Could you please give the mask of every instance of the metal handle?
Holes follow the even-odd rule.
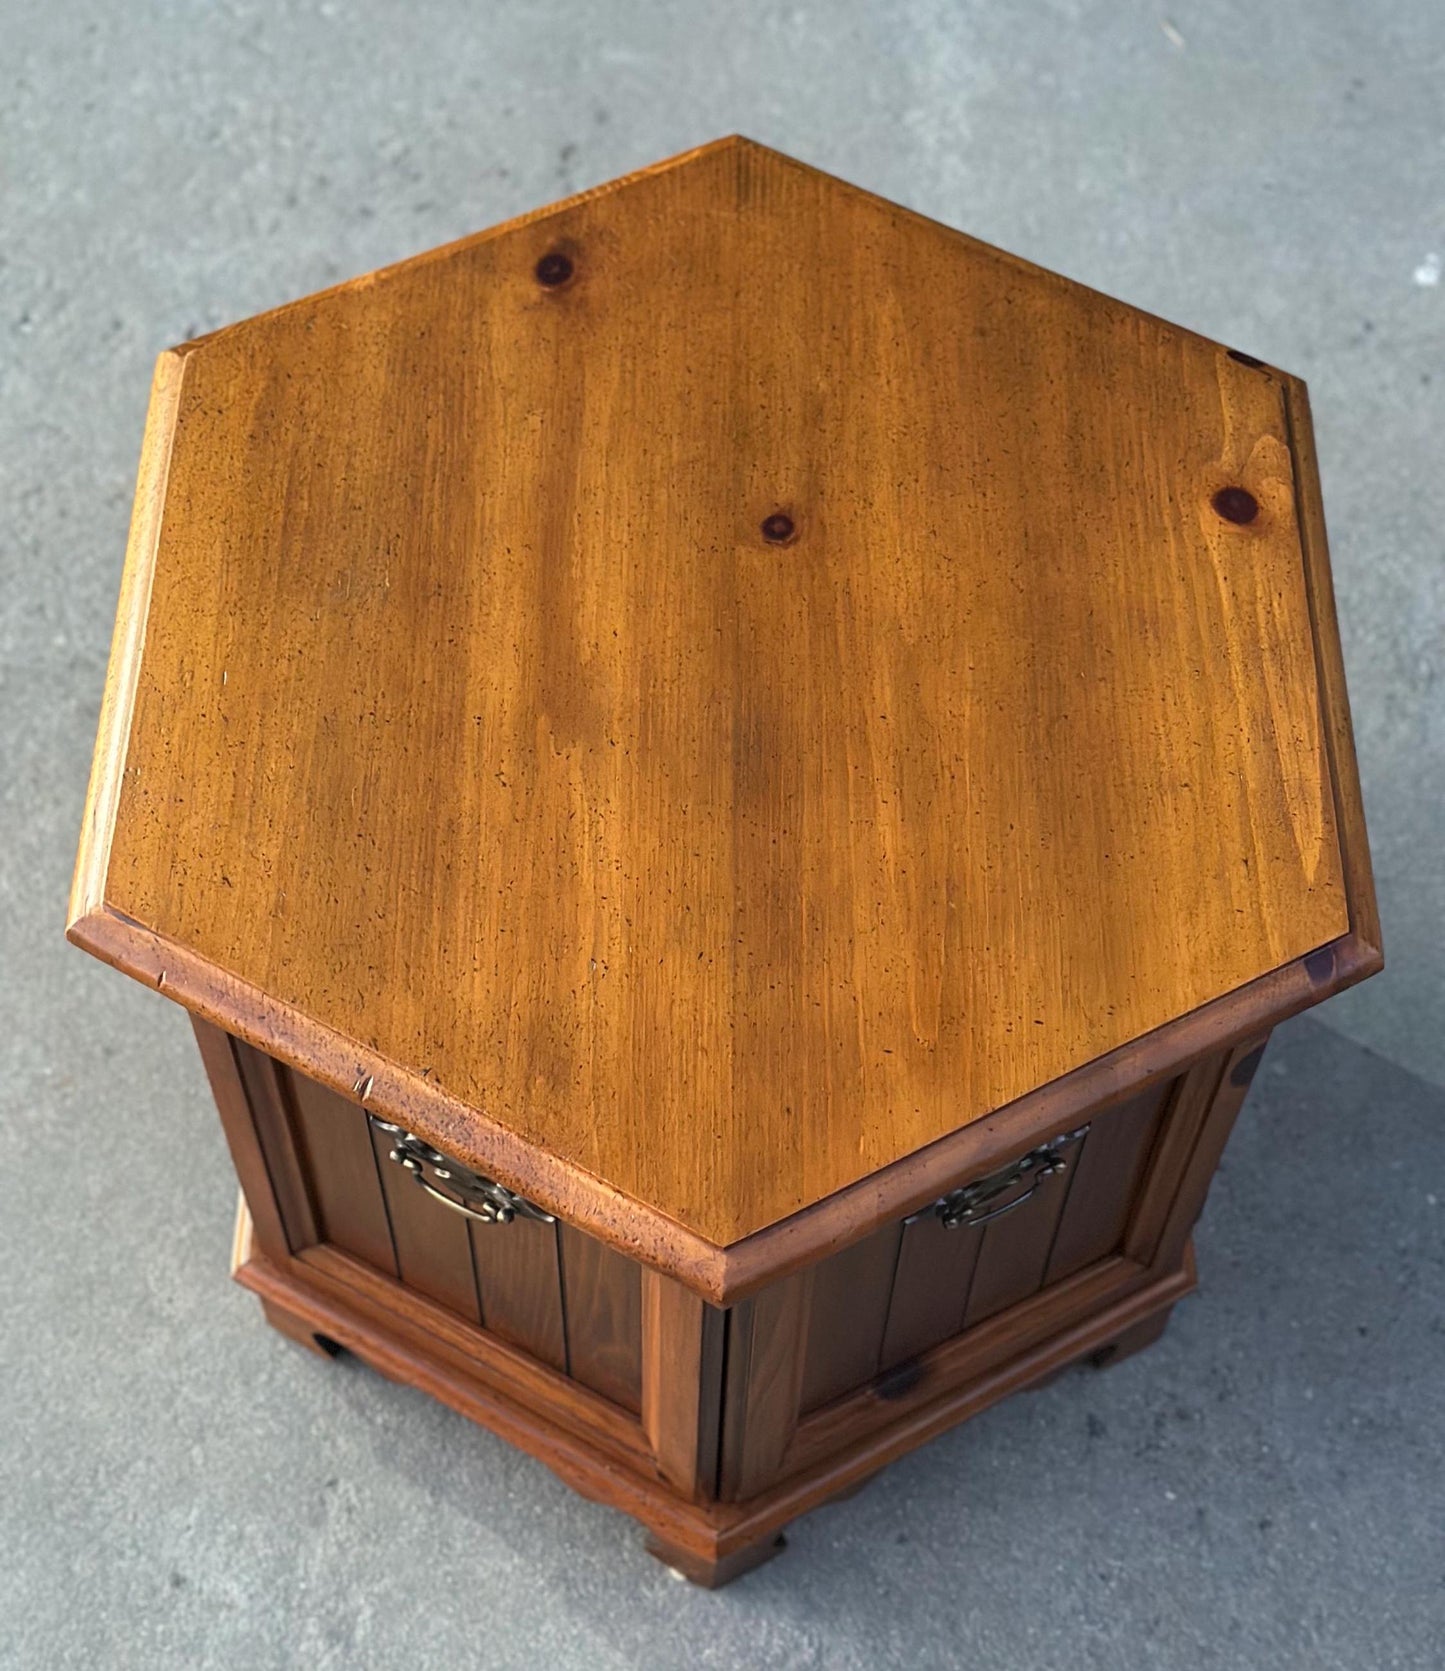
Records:
[[[1090,1128],[1086,1125],[1073,1131],[1062,1134],[1028,1152],[998,1171],[951,1192],[936,1202],[933,1209],[945,1229],[980,1226],[1001,1218],[1032,1199],[1044,1181],[1068,1168],[1061,1152],[1082,1140]],[[1021,1180],[1031,1175],[1029,1187],[1017,1196],[998,1206],[990,1205]]]
[[[975,1212],[971,1209],[957,1214],[943,1211],[943,1203],[939,1203],[938,1215],[947,1229],[955,1229],[965,1225],[971,1227],[985,1225],[1007,1215],[1033,1198],[1042,1183],[1056,1171],[1065,1169],[1063,1162],[1056,1166],[1040,1172],[1025,1192],[988,1212]]]
[[[485,1203],[480,1209],[475,1209],[460,1201],[452,1199],[429,1183],[421,1173],[402,1161],[402,1165],[408,1170],[424,1192],[436,1201],[463,1216],[474,1221],[486,1224],[505,1224],[512,1221],[516,1210],[513,1205]],[[545,1222],[553,1222],[551,1216],[539,1212],[527,1215],[539,1217]],[[394,1150],[388,1158],[398,1159]]]
[[[401,1166],[430,1198],[469,1219],[486,1225],[506,1225],[518,1216],[548,1225],[555,1222],[554,1216],[494,1180],[468,1170],[401,1127],[368,1113],[368,1122],[393,1140],[387,1158]],[[434,1186],[425,1175],[425,1167],[431,1167],[434,1176],[450,1185],[463,1199],[457,1199]]]

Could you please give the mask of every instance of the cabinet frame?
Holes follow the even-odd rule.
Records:
[[[1201,1057],[1173,1077],[1120,1249],[814,1409],[803,1408],[809,1319],[822,1260],[790,1272],[723,1309],[658,1269],[640,1266],[640,1410],[630,1410],[352,1254],[325,1243],[277,1063],[195,1016],[195,1031],[242,1188],[232,1275],[259,1297],[272,1324],[313,1350],[348,1349],[392,1379],[416,1386],[538,1458],[580,1493],[628,1512],[648,1529],[650,1550],[696,1583],[723,1584],[777,1551],[786,1523],[828,1499],[847,1494],[889,1461],[1022,1387],[1036,1384],[1080,1359],[1116,1356],[1158,1336],[1173,1305],[1196,1286],[1191,1234],[1223,1147],[1258,1065],[1267,1033]],[[1117,1096],[1089,1116],[1106,1118]],[[957,1184],[988,1170],[980,1161]]]

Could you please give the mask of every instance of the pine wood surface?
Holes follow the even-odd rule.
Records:
[[[718,1296],[697,1263],[1113,1053],[1164,1066],[1158,1031],[1254,984],[1273,1018],[1379,966],[1303,388],[1291,379],[743,141],[729,142],[175,350],[159,367],[71,918],[76,940],[374,1107]],[[539,283],[539,260],[569,260],[566,283]],[[1333,941],[1327,973],[1302,961]]]

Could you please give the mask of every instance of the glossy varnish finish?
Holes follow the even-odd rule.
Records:
[[[1378,964],[1301,390],[1287,378],[754,146],[730,141],[549,212],[187,345],[162,361],[75,902],[75,938],[343,1091],[369,1079],[372,1105],[717,1298],[729,1287],[721,1251],[816,1208],[821,1246],[865,1228],[841,1192],[999,1109],[1131,1049],[1185,1058],[1168,1033],[1218,1000],[1252,1026]],[[540,284],[538,258],[561,252],[572,277]],[[1328,942],[1340,949],[1318,980],[1301,961]]]
[[[1149,1345],[1194,1281],[1191,1233],[1271,1026],[1381,966],[1306,396],[1300,382],[736,139],[176,350],[159,362],[70,918],[72,939],[189,1007],[244,1195],[233,1267],[278,1330],[315,1353],[347,1348],[525,1447],[576,1487],[641,1519],[653,1553],[699,1583],[724,1583],[773,1554],[788,1521],[1015,1389]],[[444,1154],[553,1214],[484,1225],[433,1199],[395,1161],[392,1121]],[[946,1227],[939,1197],[966,1184],[988,1194],[986,1220]]]

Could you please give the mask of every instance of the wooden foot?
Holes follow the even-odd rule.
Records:
[[[1164,1334],[1173,1308],[1166,1307],[1141,1321],[1090,1355],[1089,1361],[1096,1369],[1111,1366],[1155,1343]]]
[[[314,1354],[326,1358],[334,1357],[341,1348],[326,1336],[315,1331],[303,1319],[272,1301],[264,1298],[260,1301],[267,1322],[277,1331]]]
[[[701,1587],[715,1590],[772,1559],[786,1547],[786,1538],[780,1533],[773,1533],[756,1543],[725,1555],[709,1558],[667,1542],[655,1535],[649,1535],[645,1543],[646,1550],[680,1577]]]

